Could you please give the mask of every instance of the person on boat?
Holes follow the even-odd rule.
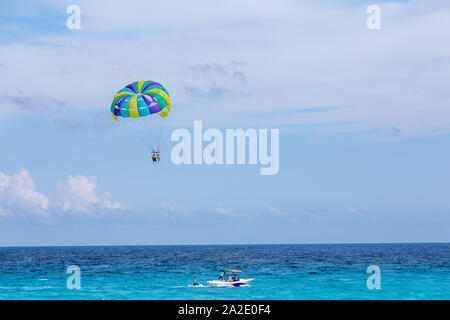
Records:
[[[220,275],[218,280],[226,280],[224,279],[226,271],[224,269]]]
[[[232,281],[238,281],[239,278],[236,273],[234,273],[232,279]]]
[[[193,286],[198,286],[201,284],[197,282],[196,278],[194,278],[193,281]]]
[[[158,162],[160,161],[160,156],[159,151],[156,156],[157,163]]]
[[[152,153],[152,158],[154,164],[156,161],[156,157],[155,153]]]

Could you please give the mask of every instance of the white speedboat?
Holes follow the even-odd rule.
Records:
[[[247,285],[255,278],[250,278],[246,279],[242,279],[234,281],[232,280],[217,280],[207,281],[207,284],[210,286],[223,287],[238,287]]]
[[[241,273],[244,271],[229,269],[225,269],[222,273],[219,279],[215,280],[207,281],[208,286],[223,287],[236,287],[245,286],[249,284],[255,278],[248,278],[242,279],[237,276],[237,273]],[[232,272],[233,276],[229,275]]]

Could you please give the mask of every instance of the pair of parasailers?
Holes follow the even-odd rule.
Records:
[[[158,152],[152,152],[152,157],[153,163],[159,162],[160,160],[160,153]]]

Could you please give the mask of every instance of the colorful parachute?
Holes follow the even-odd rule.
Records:
[[[129,129],[145,144],[154,152],[159,152],[159,146],[161,131],[161,119],[167,116],[170,110],[170,100],[168,92],[161,84],[153,81],[136,81],[119,90],[114,97],[111,106],[111,112],[114,119]]]
[[[114,97],[111,106],[111,111],[114,119],[117,120],[119,116],[124,118],[129,117],[133,118],[149,116],[155,113],[165,118],[170,110],[170,99],[167,90],[159,83],[151,81],[137,81],[128,85],[124,88],[118,91]]]

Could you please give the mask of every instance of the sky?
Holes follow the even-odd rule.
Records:
[[[285,243],[433,242],[450,242],[450,147],[450,2],[441,0],[401,1],[270,1],[230,0],[158,1],[41,1],[14,1],[0,10],[0,246]],[[279,129],[279,172],[274,175],[260,175],[260,165],[174,165],[170,156],[175,143],[169,139],[177,127],[192,131],[194,120],[202,120],[204,129]],[[172,110],[163,121],[160,164],[152,165],[147,148],[139,140],[118,128],[109,111],[113,95],[130,82],[145,79],[161,82],[170,92]],[[67,6],[77,4],[82,12],[80,29],[67,29]],[[380,6],[381,29],[367,29],[367,6]]]

